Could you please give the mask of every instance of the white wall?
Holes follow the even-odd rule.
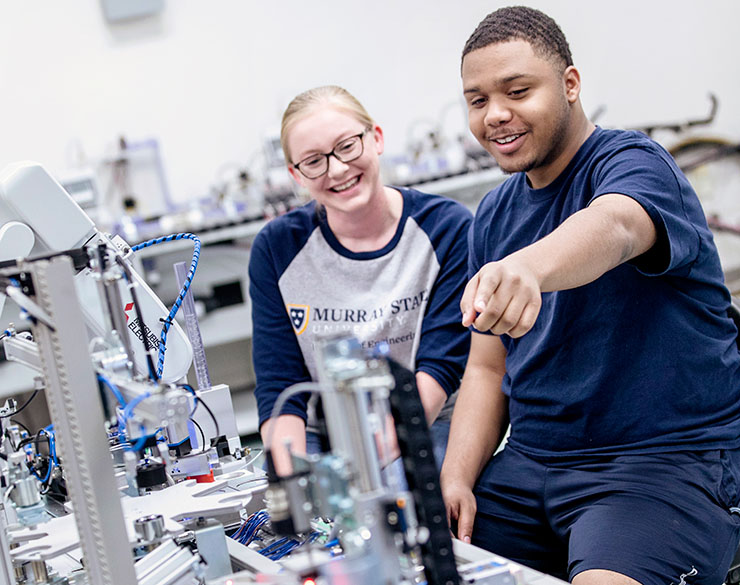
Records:
[[[445,127],[450,133],[464,129],[463,109],[450,105],[460,102],[459,55],[465,40],[485,14],[506,3],[487,0],[362,0],[281,0],[167,0],[162,14],[126,24],[108,25],[97,0],[34,1],[12,2],[3,2],[0,18],[0,167],[19,159],[35,159],[57,174],[87,158],[92,163],[114,152],[116,137],[122,134],[132,141],[155,137],[159,140],[173,197],[180,201],[205,195],[228,163],[245,164],[259,149],[263,135],[277,126],[283,108],[295,93],[319,84],[338,83],[356,94],[385,129],[387,152],[403,152],[408,137],[444,115]],[[597,122],[606,126],[625,126],[702,116],[708,109],[707,92],[715,92],[722,101],[714,132],[740,140],[740,69],[737,59],[740,54],[740,2],[733,0],[621,0],[528,0],[529,4],[550,13],[564,29],[583,79],[583,102],[588,113],[603,105],[608,110]]]

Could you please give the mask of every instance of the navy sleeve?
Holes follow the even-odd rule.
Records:
[[[609,193],[623,194],[637,201],[646,211],[654,222],[658,236],[657,243],[645,254],[631,261],[640,271],[650,275],[671,273],[686,276],[700,253],[701,239],[696,226],[705,222],[698,200],[684,176],[657,149],[636,147],[621,150],[606,161],[595,175],[594,198]]]
[[[252,307],[253,335],[252,341],[253,363],[256,376],[255,394],[257,401],[260,427],[270,416],[273,406],[279,394],[286,388],[299,382],[310,381],[310,376],[306,367],[278,286],[278,281],[286,259],[276,257],[279,251],[284,251],[285,245],[281,246],[279,231],[269,224],[254,239],[249,262],[249,290]],[[280,414],[295,414],[305,419],[309,394],[300,394],[288,399]]]
[[[466,363],[470,345],[470,333],[461,323],[460,300],[467,281],[467,260],[468,254],[467,235],[472,219],[472,214],[460,204],[445,200],[445,205],[440,205],[434,225],[427,226],[428,221],[422,221],[422,227],[430,237],[440,265],[439,273],[432,289],[423,321],[420,342],[416,358],[416,369],[432,376],[449,395],[458,389]]]

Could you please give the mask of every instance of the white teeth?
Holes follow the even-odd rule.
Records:
[[[341,185],[334,187],[333,188],[334,191],[340,192],[348,189],[355,185],[359,180],[359,176]]]
[[[500,144],[506,144],[511,142],[518,138],[521,135],[512,135],[514,136],[509,136],[504,138],[496,139],[494,141]]]

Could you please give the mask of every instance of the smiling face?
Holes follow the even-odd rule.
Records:
[[[470,52],[463,58],[462,71],[463,89],[467,105],[471,132],[505,172],[525,172],[535,188],[543,187],[552,182],[565,167],[582,143],[578,125],[574,123],[574,111],[580,93],[580,76],[572,65],[563,70],[552,60],[535,53],[528,42],[520,39],[488,45]]]
[[[326,208],[328,214],[357,212],[366,207],[383,189],[380,174],[379,156],[383,151],[383,137],[381,128],[376,125],[361,138],[364,150],[361,156],[346,163],[340,161],[334,156],[329,156],[327,172],[318,178],[308,179],[291,165],[289,170],[294,179],[309,191],[310,195]],[[287,144],[292,163],[300,162],[314,155],[332,152],[341,142],[366,130],[366,126],[352,114],[328,103],[313,107],[293,123],[288,131]]]

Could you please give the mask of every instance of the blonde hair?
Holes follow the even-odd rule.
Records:
[[[288,147],[288,136],[292,125],[315,109],[324,106],[331,106],[346,112],[367,127],[372,128],[375,123],[362,104],[351,94],[346,90],[336,85],[327,85],[308,90],[298,95],[290,102],[285,111],[282,118],[280,138],[283,151],[287,164],[293,164]]]

